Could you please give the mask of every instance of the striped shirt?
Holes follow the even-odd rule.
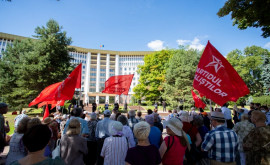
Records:
[[[103,147],[102,146],[101,156],[104,157],[104,165],[125,165],[125,158],[127,153],[128,147],[128,145],[126,137],[113,137],[111,136],[105,139]]]
[[[208,154],[209,158],[220,162],[234,162],[235,160],[236,153],[238,149],[238,139],[236,133],[232,130],[227,128],[222,125],[219,125],[213,130],[206,134],[204,142],[202,144],[202,148],[204,151],[208,151]]]

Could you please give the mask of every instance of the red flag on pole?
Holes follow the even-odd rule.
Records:
[[[204,109],[206,105],[205,104],[196,94],[193,90],[191,90],[192,96],[195,103],[195,107],[199,108],[203,108]]]
[[[62,100],[58,101],[55,100],[51,101],[45,101],[41,103],[38,104],[38,108],[39,108],[47,104],[51,104],[52,105],[51,109],[52,109],[56,106],[64,106],[65,100]]]
[[[81,88],[81,74],[82,64],[80,63],[71,73],[62,83],[58,88],[55,95],[55,100],[59,101],[60,100],[71,100],[74,94],[75,88]]]
[[[197,68],[194,79],[193,83],[193,87],[208,98],[220,105],[222,105],[229,101],[237,101],[239,97],[245,96],[245,95],[249,94],[249,90],[247,86],[235,70],[228,61],[224,58],[222,54],[220,54],[218,50],[216,50],[214,46],[213,47],[209,41],[202,55]]]
[[[123,75],[113,76],[108,79],[105,83],[105,89],[101,92],[103,93],[114,94],[121,95],[122,93],[126,95],[128,95],[129,90],[131,83],[133,79],[134,74],[130,74],[132,75]]]
[[[29,107],[33,105],[35,105],[41,102],[47,101],[51,101],[70,100],[72,99],[75,89],[76,88],[81,88],[81,69],[82,64],[79,64],[64,81],[59,83],[53,84],[47,87],[41,92],[39,96],[32,101],[29,105]]]
[[[48,104],[46,104],[46,107],[45,112],[43,118],[43,120],[49,116],[49,111]]]
[[[47,98],[51,98],[54,97],[54,94],[57,89],[62,83],[63,82],[60,82],[53,84],[45,88],[39,95],[40,96],[38,96],[29,104],[29,108],[30,107],[44,101],[46,101]],[[46,105],[46,104],[47,103],[43,104]]]

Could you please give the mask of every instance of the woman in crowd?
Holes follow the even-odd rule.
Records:
[[[93,112],[89,114],[90,118],[90,120],[88,122],[88,126],[90,133],[87,139],[88,154],[87,155],[84,159],[85,159],[85,163],[90,165],[94,165],[96,161],[97,143],[96,139],[95,134],[97,123],[97,116],[95,112]]]
[[[22,119],[21,119],[14,134],[12,136],[10,142],[10,147],[6,162],[6,165],[8,165],[14,161],[18,160],[26,156],[27,155],[27,151],[24,145],[23,146],[22,138],[24,134],[27,130],[27,124],[30,119],[31,118],[25,117]]]
[[[233,129],[236,133],[238,138],[238,148],[240,155],[240,159],[241,165],[245,165],[246,164],[245,161],[246,157],[244,152],[243,149],[243,142],[244,136],[245,138],[254,127],[254,125],[248,121],[248,114],[242,114],[241,117],[241,121],[235,124],[233,128]]]
[[[147,122],[150,126],[150,131],[148,139],[149,139],[150,144],[152,144],[158,148],[156,149],[159,149],[162,139],[162,134],[160,130],[155,126],[154,125],[154,117],[152,113],[151,115],[149,115],[145,116],[146,123]]]
[[[121,115],[117,118],[117,121],[121,122],[123,125],[123,131],[122,131],[124,136],[127,137],[129,144],[130,148],[135,147],[136,144],[134,138],[133,134],[130,127],[128,125],[128,119],[125,117],[127,116]]]
[[[39,124],[32,127],[24,134],[23,138],[23,142],[25,146],[28,151],[28,155],[18,161],[13,162],[11,165],[59,165],[63,165],[65,164],[61,158],[57,157],[54,159],[49,158],[44,156],[44,154],[45,148],[49,141],[51,137],[51,132],[48,126]]]
[[[125,165],[125,159],[127,151],[129,147],[127,140],[127,138],[123,136],[122,129],[123,131],[123,126],[120,122],[116,121],[113,121],[109,127],[109,132],[111,135],[111,136],[105,139],[102,149],[101,154],[102,157],[104,157],[104,165]]]
[[[148,138],[150,131],[150,126],[147,122],[141,121],[143,122],[140,122],[134,126],[134,134],[138,141],[138,142],[137,146],[129,149],[126,156],[125,160],[127,165],[154,165],[161,164],[161,160],[160,155],[158,150],[155,146],[150,144]]]
[[[170,135],[166,137],[161,145],[160,149],[159,149],[162,160],[162,164],[165,165],[183,165],[183,163],[185,152],[187,147],[190,148],[190,146],[187,137],[185,133],[182,129],[183,125],[181,121],[179,119],[175,118],[168,119],[170,120],[164,122],[165,127],[166,125],[167,134]]]
[[[88,150],[87,149],[87,140],[79,135],[80,133],[81,128],[79,120],[76,118],[72,118],[68,126],[66,134],[65,133],[61,139],[61,157],[67,165],[82,164],[84,164],[83,157],[83,155],[87,154]]]

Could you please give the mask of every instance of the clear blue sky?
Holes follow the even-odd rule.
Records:
[[[8,33],[28,37],[34,36],[34,29],[38,26],[44,26],[49,19],[55,19],[63,28],[72,39],[72,45],[86,48],[99,49],[99,45],[103,44],[106,46],[102,49],[108,50],[131,51],[140,51],[157,50],[164,47],[173,48],[177,48],[179,44],[188,44],[195,48],[202,49],[206,44],[208,40],[224,55],[235,49],[243,50],[247,46],[255,45],[270,49],[270,38],[264,39],[261,35],[261,29],[250,28],[246,30],[239,30],[236,26],[232,26],[232,21],[229,16],[220,19],[216,14],[226,1],[224,0],[125,0],[62,0],[58,1],[54,0],[13,0],[10,2],[3,0],[0,3],[0,13],[1,17],[0,32]]]

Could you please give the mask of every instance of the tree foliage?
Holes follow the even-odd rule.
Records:
[[[263,59],[264,57],[264,61],[262,67],[262,82],[264,86],[265,94],[266,95],[270,95],[270,90],[269,92],[270,88],[270,57],[268,56],[264,56]]]
[[[138,72],[140,75],[139,84],[132,90],[135,92],[135,96],[138,100],[143,98],[148,101],[154,101],[159,99],[163,90],[163,86],[162,85],[165,80],[165,71],[168,66],[168,63],[172,55],[172,51],[168,50],[161,50],[163,51],[156,52],[145,56],[144,59],[144,65],[139,66]]]
[[[189,106],[193,103],[193,99],[191,93],[192,86],[195,73],[199,60],[200,56],[200,52],[193,50],[178,49],[173,51],[173,55],[169,63],[169,67],[166,70],[165,80],[166,80],[164,84],[164,91],[162,96],[174,107],[176,107],[179,105],[179,101],[183,102],[185,106]]]
[[[263,57],[266,56],[270,56],[270,52],[266,49],[256,46],[252,46],[250,47],[246,47],[243,52],[237,49],[232,51],[227,55],[227,59],[236,70],[240,76],[244,81],[247,85],[250,91],[250,94],[254,96],[260,96],[264,94],[264,92],[262,80],[262,71]]]
[[[9,46],[4,54],[2,59],[0,62],[0,89],[2,98],[15,109],[20,109],[27,106],[46,86],[64,80],[72,68],[70,62],[71,59],[68,53],[69,49],[68,47],[71,43],[71,38],[67,37],[65,31],[62,31],[62,29],[57,22],[53,20],[49,20],[45,26],[35,28],[35,40],[29,39],[14,42],[13,46]]]
[[[262,35],[265,39],[266,38],[270,36],[270,4],[269,0],[227,0],[223,7],[219,9],[218,13],[217,13],[219,17],[223,17],[231,13],[231,17],[233,20],[233,25],[238,25],[239,30],[240,29],[245,29],[248,27],[254,27],[259,28],[263,31]]]

